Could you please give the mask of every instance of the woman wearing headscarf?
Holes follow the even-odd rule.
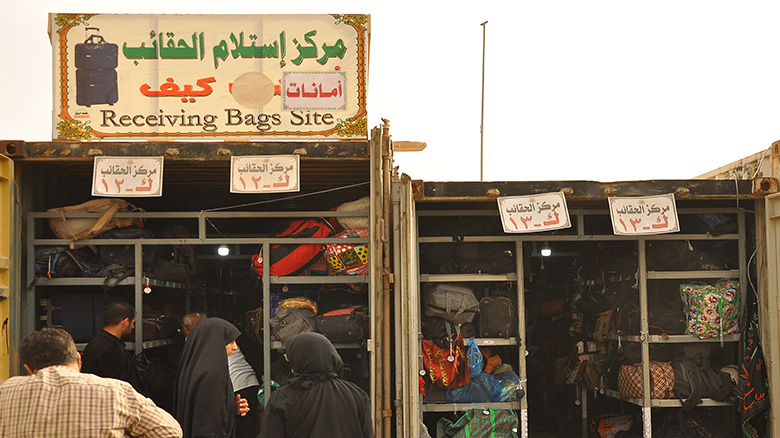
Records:
[[[354,437],[374,438],[369,398],[365,392],[354,383],[341,379],[343,371],[343,362],[335,349],[328,339],[319,333],[309,332],[294,336],[286,344],[286,356],[294,373],[286,385],[272,393],[265,408],[261,438]]]
[[[240,334],[239,330],[229,322],[219,318],[208,318],[192,328],[186,340],[177,375],[174,396],[175,417],[181,425],[184,438],[208,437],[213,438],[233,438],[235,433],[235,415],[242,413],[246,400],[242,399],[242,404],[235,399],[228,369],[228,356],[237,349],[235,341]]]

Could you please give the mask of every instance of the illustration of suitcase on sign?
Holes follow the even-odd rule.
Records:
[[[75,48],[75,56],[77,95],[77,104],[85,106],[104,104],[112,105],[118,101],[118,89],[116,68],[118,64],[118,48],[116,44],[106,42],[101,35],[93,34],[86,38],[85,42],[77,44]],[[87,28],[86,31],[97,31],[97,28]]]

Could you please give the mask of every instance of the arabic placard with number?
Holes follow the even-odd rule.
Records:
[[[498,206],[504,231],[508,233],[528,233],[548,231],[571,227],[565,196],[563,192],[554,192],[530,196],[508,197],[498,197]]]
[[[163,157],[95,157],[93,168],[92,195],[107,197],[158,197],[162,196]]]
[[[231,193],[264,193],[287,192],[296,192],[300,190],[300,157],[296,155],[272,155],[268,156],[232,156],[231,161]]]
[[[619,235],[643,235],[669,233],[680,231],[675,201],[674,194],[666,194],[658,196],[638,197],[609,197],[610,213],[614,234]]]
[[[370,16],[361,14],[283,15],[134,15],[112,14],[50,14],[50,29],[54,55],[54,110],[53,139],[69,140],[164,139],[330,139],[364,141],[368,138],[366,102]]]

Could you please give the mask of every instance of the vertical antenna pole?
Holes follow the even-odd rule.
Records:
[[[484,181],[483,169],[484,167],[484,99],[485,77],[485,43],[486,25],[488,21],[486,21],[480,24],[483,28],[483,46],[482,55],[483,53],[482,62],[482,82],[481,105],[480,139],[480,182]]]

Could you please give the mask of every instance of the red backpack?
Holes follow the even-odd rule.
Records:
[[[320,243],[316,244],[273,244],[270,248],[270,256],[272,261],[269,275],[276,276],[292,275],[301,271],[316,261],[318,256],[322,253],[324,245]],[[273,237],[298,238],[326,238],[332,236],[334,232],[330,224],[321,218],[297,220],[290,222],[286,229]],[[263,256],[261,247],[258,253],[252,256],[252,267],[258,275],[263,276]]]

